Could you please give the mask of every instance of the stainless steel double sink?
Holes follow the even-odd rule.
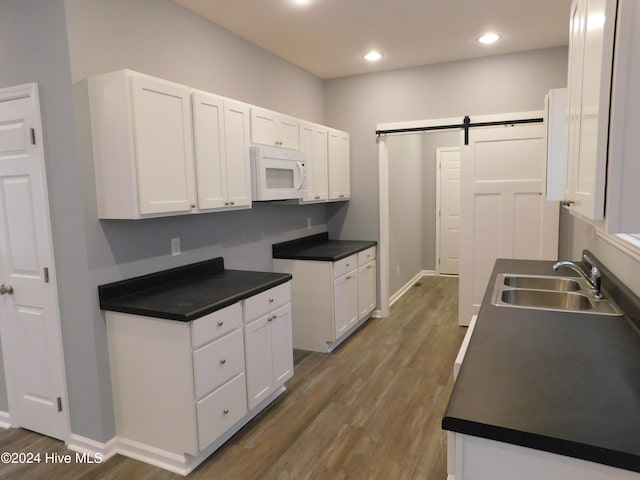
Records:
[[[497,275],[492,300],[492,305],[520,308],[553,311],[576,312],[594,314],[619,316],[623,314],[614,302],[610,300],[596,298],[587,282],[579,277],[571,277],[532,275],[502,273]]]

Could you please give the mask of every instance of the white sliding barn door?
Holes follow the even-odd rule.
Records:
[[[545,200],[546,165],[544,127],[542,123],[484,128],[472,128],[469,133],[469,146],[461,145],[461,175],[462,199],[459,312],[459,323],[467,326],[472,315],[477,313],[483,297],[496,258],[541,259],[557,259],[559,205]]]

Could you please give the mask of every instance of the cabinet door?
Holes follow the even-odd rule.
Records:
[[[299,123],[297,119],[291,117],[279,115],[277,118],[277,134],[280,147],[298,150],[299,148]]]
[[[345,132],[329,129],[328,134],[328,161],[329,183],[329,198],[332,200],[347,200],[350,196],[350,169],[349,146],[349,135]]]
[[[570,30],[569,105],[570,114],[569,141],[569,159],[572,178],[569,190],[573,195],[572,211],[591,220],[602,220],[604,216],[605,192],[609,127],[609,114],[615,22],[616,0],[576,0],[572,6]]]
[[[250,146],[249,137],[250,133],[249,106],[240,102],[224,100],[225,135],[226,155],[228,182],[228,200],[230,206],[238,207],[242,206],[251,207],[251,183],[250,160]]]
[[[309,123],[300,123],[300,151],[304,152],[308,155],[307,165],[307,184],[308,190],[303,202],[313,202],[326,201],[328,198],[328,176],[327,153],[327,128]]]
[[[287,380],[293,376],[293,358],[291,304],[287,304],[268,317],[271,318],[270,323],[270,330],[272,351],[273,371],[273,386],[276,388],[283,384]]]
[[[270,323],[268,319],[271,315],[266,315],[248,324],[244,328],[245,340],[245,352],[246,366],[248,407],[250,411],[266,398],[273,390],[273,370],[271,344],[269,328]]]
[[[227,175],[225,142],[224,102],[221,97],[196,91],[192,96],[194,125],[194,133],[197,187],[198,207],[202,209],[219,208],[224,207],[228,197],[227,190]]]
[[[362,319],[372,312],[375,308],[377,303],[376,266],[376,262],[372,261],[360,267],[358,273],[358,307],[359,311],[358,315],[358,319]]]
[[[342,336],[358,319],[358,297],[357,272],[354,270],[339,278],[334,281],[334,331],[336,340]]]
[[[151,78],[133,76],[131,82],[133,113],[134,141],[136,157],[139,207],[141,214],[149,214],[188,211],[195,207],[195,192],[191,108],[188,88]]]
[[[272,146],[276,146],[278,141],[277,136],[277,120],[273,112],[263,109],[255,107],[251,107],[251,143]]]
[[[257,107],[251,107],[251,143],[295,149],[299,149],[299,125],[297,119],[268,110]]]

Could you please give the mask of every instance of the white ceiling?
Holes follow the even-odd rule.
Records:
[[[177,3],[201,15],[224,28],[301,67],[324,79],[457,60],[557,46],[567,45],[570,0],[311,0],[307,6],[294,5],[291,0],[173,0]],[[495,31],[503,37],[495,44],[487,46],[477,42],[477,38],[488,31]],[[384,56],[378,63],[370,64],[361,57],[370,49],[378,49]]]

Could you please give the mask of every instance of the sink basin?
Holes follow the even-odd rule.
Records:
[[[542,290],[564,291],[578,291],[582,289],[580,283],[576,280],[564,277],[542,276],[532,276],[510,275],[504,277],[504,285],[515,288]]]
[[[492,304],[498,306],[552,311],[573,312],[607,315],[623,315],[614,302],[604,299],[597,299],[592,292],[590,286],[584,278],[574,277],[512,274],[504,273],[497,276],[492,299]]]
[[[502,302],[513,305],[546,309],[577,311],[593,310],[594,306],[588,297],[582,294],[569,292],[559,291],[533,290],[524,289],[508,289],[502,291],[501,298]]]

